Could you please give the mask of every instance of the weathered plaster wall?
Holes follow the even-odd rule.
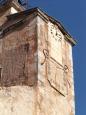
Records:
[[[37,53],[37,46],[36,27],[36,19],[37,18],[33,19],[28,24],[21,28],[19,28],[16,30],[10,33],[2,39],[0,39],[0,65],[2,69],[2,74],[0,80],[0,115],[29,115],[27,114],[33,115],[37,115],[35,114],[36,104],[36,95],[37,77],[37,58],[38,60]]]
[[[66,41],[65,40],[66,54],[66,63],[68,66],[69,70],[67,74],[67,82],[66,80],[67,86],[67,92],[68,96],[67,94],[67,99],[69,103],[70,109],[70,115],[75,115],[75,103],[74,90],[74,82],[73,69],[73,65],[72,52],[72,48],[71,44],[70,44]],[[68,53],[67,54],[67,52],[68,52]]]
[[[50,21],[45,19],[38,16],[36,17],[31,19],[31,21],[26,25],[10,33],[2,39],[0,39],[0,67],[2,67],[2,73],[0,86],[0,115],[32,115],[74,115],[74,91],[73,74],[72,53],[72,47],[70,43],[65,39],[65,37],[59,29],[57,25],[52,24]]]
[[[38,67],[38,109],[39,109],[38,113],[41,115],[74,115],[74,99],[73,78],[72,54],[72,48],[71,44],[67,41],[66,41],[64,36],[58,28],[57,26],[49,22],[48,23],[44,21],[40,18],[38,17],[38,55],[38,62],[39,60]],[[58,51],[57,49],[58,47]],[[50,26],[51,25],[53,26]],[[58,43],[59,42],[61,43]]]

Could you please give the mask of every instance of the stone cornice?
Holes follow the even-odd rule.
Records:
[[[16,22],[18,18],[21,17],[21,18],[25,16],[26,17],[27,17],[32,14],[36,16],[38,16],[36,15],[40,16],[47,24],[49,21],[58,26],[58,27],[65,37],[65,39],[69,41],[73,46],[77,43],[76,42],[66,30],[59,21],[56,20],[52,17],[48,15],[44,12],[38,8],[36,8],[38,7],[27,10],[14,14],[10,15],[7,17],[9,21],[10,20],[14,20],[14,23],[16,19]],[[2,27],[3,27],[3,26],[2,25]]]

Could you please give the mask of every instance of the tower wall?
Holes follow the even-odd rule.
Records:
[[[38,76],[38,92],[39,90],[38,97],[38,102],[39,102],[38,106],[39,110],[39,114],[44,115],[74,115],[75,110],[74,107],[74,88],[73,77],[73,73],[72,54],[72,45],[68,42],[63,34],[59,29],[57,25],[49,21],[45,21],[42,19],[38,17],[38,38]]]
[[[0,39],[0,65],[1,69],[0,88],[0,115],[32,115],[74,115],[74,93],[73,74],[72,53],[72,46],[70,42],[68,41],[59,28],[58,25],[49,20],[49,19],[33,13],[32,15],[27,16],[26,21],[23,25],[7,34],[3,39]]]
[[[36,115],[36,100],[37,96],[36,95],[37,77],[37,64],[38,60],[37,53],[37,49],[36,24],[37,21],[36,18],[31,18],[34,16],[30,16],[28,20],[30,21],[26,23],[26,24],[21,27],[20,27],[17,29],[12,31],[4,37],[5,38],[0,39],[0,67],[2,70],[1,69],[0,87],[0,115]]]

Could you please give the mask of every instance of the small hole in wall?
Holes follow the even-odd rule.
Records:
[[[25,43],[25,49],[27,53],[29,50],[29,43],[27,43],[26,45]]]

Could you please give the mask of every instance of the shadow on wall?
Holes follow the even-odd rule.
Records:
[[[4,50],[1,57],[0,55],[1,59],[0,58],[2,67],[0,70],[1,73],[0,78],[0,86],[3,87],[7,87],[19,85],[23,85],[32,86],[36,84],[37,82],[37,72],[34,67],[35,66],[31,66],[34,64],[31,64],[34,62],[34,56],[31,61],[31,58],[29,61],[28,57],[29,59],[29,56],[31,56],[29,52],[29,43],[28,43],[21,45],[18,47],[17,48],[5,51]],[[32,63],[31,62],[32,60]]]

